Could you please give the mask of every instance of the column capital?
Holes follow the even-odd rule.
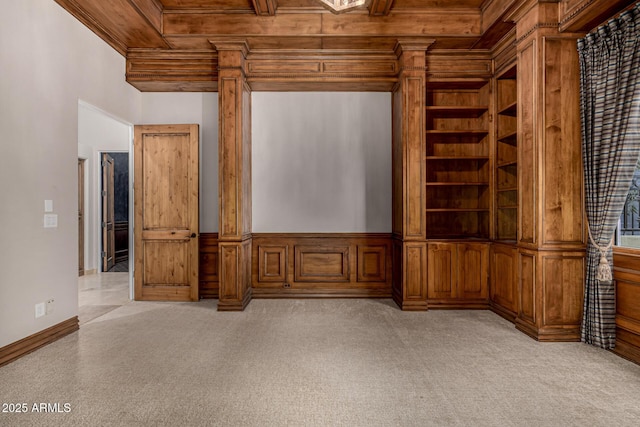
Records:
[[[223,51],[232,51],[241,52],[245,59],[250,50],[247,40],[243,38],[238,38],[224,37],[226,38],[214,39],[210,39],[209,41],[211,44],[218,52]]]

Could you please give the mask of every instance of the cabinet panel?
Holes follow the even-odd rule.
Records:
[[[486,299],[488,296],[488,259],[489,252],[487,244],[463,243],[457,244],[457,260],[458,264],[457,297],[465,299]]]
[[[489,258],[489,247],[487,243],[452,242],[429,242],[428,247],[428,266],[427,270],[428,282],[427,287],[428,291],[429,307],[435,307],[454,308],[459,307],[486,308],[488,301],[488,280]]]
[[[536,261],[535,256],[525,253],[519,253],[519,294],[518,314],[519,318],[528,322],[533,325],[536,323]]]
[[[455,288],[457,263],[456,258],[456,245],[447,243],[430,243],[428,246],[428,266],[427,270],[428,278],[428,298],[456,298]]]
[[[513,321],[516,313],[516,297],[517,293],[516,284],[516,269],[517,249],[512,246],[493,244],[491,252],[491,281],[490,294],[494,309],[504,316]]]
[[[537,209],[536,198],[537,163],[536,146],[537,142],[535,128],[536,110],[535,106],[536,96],[532,88],[536,87],[535,82],[538,64],[536,57],[536,42],[534,39],[531,44],[523,48],[519,54],[518,63],[518,93],[519,107],[518,122],[520,133],[518,144],[518,172],[520,208],[518,212],[519,220],[519,242],[526,243],[536,243],[535,233],[536,229],[536,213]]]

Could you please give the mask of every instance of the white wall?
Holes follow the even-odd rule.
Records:
[[[100,225],[101,213],[101,199],[100,195],[101,187],[101,152],[130,152],[131,125],[107,114],[81,101],[78,106],[78,158],[86,159],[85,164],[85,250],[84,258],[85,270],[93,270],[100,271],[101,231]]]
[[[217,93],[142,93],[142,124],[199,124],[200,134],[200,225],[200,232],[218,232],[218,100]]]
[[[78,99],[83,100],[132,123],[140,122],[141,94],[124,80],[125,59],[117,53],[53,1],[47,0],[4,1],[0,18],[0,155],[0,324],[0,347],[18,340],[77,315],[78,310],[77,259],[77,169],[78,147]],[[44,199],[53,199],[54,213],[58,215],[58,228],[43,229]],[[55,308],[52,314],[35,319],[33,306],[50,298],[55,298]]]
[[[391,95],[387,93],[332,93],[252,92],[252,231],[257,232],[391,232]]]

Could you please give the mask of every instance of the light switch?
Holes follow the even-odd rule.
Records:
[[[44,203],[44,212],[53,212],[53,201],[51,200],[45,200]]]
[[[45,214],[44,217],[44,228],[57,228],[58,226],[58,215],[56,214]]]

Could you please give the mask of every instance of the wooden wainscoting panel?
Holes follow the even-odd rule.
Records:
[[[620,356],[640,364],[640,254],[637,250],[615,247],[614,251],[613,274],[616,285],[616,346],[613,351]]]
[[[200,288],[199,292],[200,298],[218,298],[219,286],[219,280],[218,237],[217,233],[201,233],[199,241],[200,252],[199,261],[200,272],[199,277],[199,284]]]
[[[349,246],[327,246],[325,247],[294,245],[295,261],[294,275],[296,282],[349,282]]]
[[[255,233],[253,237],[252,285],[254,297],[391,297],[392,264],[391,235],[376,233]]]
[[[287,261],[288,247],[285,245],[260,245],[258,248],[258,257],[257,261],[259,269],[258,272],[258,280],[261,282],[277,282],[280,284],[284,284],[287,279]]]
[[[375,246],[357,245],[357,282],[386,282],[387,270],[390,267],[387,254],[388,250],[388,246],[384,245]]]
[[[41,347],[57,340],[79,329],[79,321],[77,316],[74,317],[41,331],[6,346],[0,348],[0,366],[7,364],[23,356],[36,350]]]

